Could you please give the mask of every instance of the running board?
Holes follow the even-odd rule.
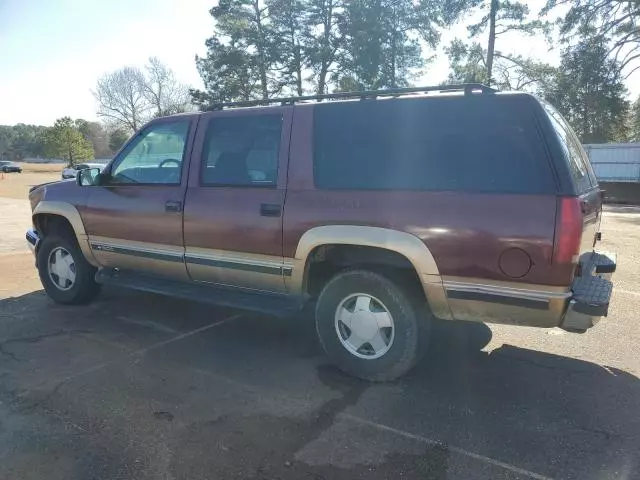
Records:
[[[248,310],[283,317],[289,316],[297,313],[302,309],[303,303],[293,297],[279,294],[272,294],[244,289],[192,282],[181,282],[162,277],[126,271],[104,268],[100,268],[94,277],[97,283],[128,288],[160,294],[216,305]]]

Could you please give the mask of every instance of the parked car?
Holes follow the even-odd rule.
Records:
[[[13,172],[22,173],[22,167],[18,164],[14,162],[8,161],[0,161],[0,171],[4,173],[9,173]]]
[[[79,163],[63,169],[61,175],[63,179],[68,179],[75,178],[80,170],[91,168],[96,168],[101,170],[106,165],[95,163]]]
[[[315,304],[315,326],[324,351],[344,371],[367,380],[391,380],[408,371],[427,347],[433,319],[501,323],[584,332],[607,314],[612,288],[610,277],[616,267],[615,255],[594,251],[600,229],[602,198],[594,173],[572,129],[551,105],[526,93],[503,93],[473,84],[327,95],[219,105],[209,111],[152,119],[103,170],[84,170],[75,183],[63,182],[30,191],[33,225],[27,235],[45,291],[55,302],[66,304],[88,303],[105,283],[275,314],[293,314],[309,303]]]

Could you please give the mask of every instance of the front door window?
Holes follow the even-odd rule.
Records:
[[[147,184],[178,185],[181,181],[182,169],[189,122],[185,121],[165,122],[152,125],[146,129],[128,146],[112,168],[110,183],[121,184]]]

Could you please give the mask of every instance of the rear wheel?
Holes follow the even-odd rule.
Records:
[[[95,282],[96,269],[87,262],[79,247],[75,238],[66,232],[62,233],[54,232],[44,237],[37,254],[39,276],[46,292],[56,303],[65,304],[80,304],[87,303],[95,298],[100,290],[100,285]]]
[[[377,381],[388,381],[403,375],[414,365],[424,351],[427,343],[431,318],[423,307],[424,299],[412,287],[401,282],[394,282],[380,274],[364,270],[354,270],[339,273],[326,284],[321,293],[316,308],[316,328],[322,347],[334,363],[345,372],[363,379]]]

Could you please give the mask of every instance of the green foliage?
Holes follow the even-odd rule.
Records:
[[[64,117],[57,120],[53,127],[47,129],[44,136],[45,141],[44,146],[45,152],[49,157],[65,159],[69,165],[94,158],[94,151],[91,142],[84,138],[76,123],[69,117]]]
[[[538,94],[554,82],[558,69],[546,63],[532,60],[519,55],[504,55],[496,52],[493,68],[493,86],[503,91],[522,90]],[[487,84],[486,52],[478,42],[467,44],[459,39],[454,39],[445,50],[450,62],[450,72],[446,83],[478,82]]]
[[[360,89],[365,90],[407,86],[420,70],[424,63],[421,46],[418,40],[418,9],[412,1],[384,0],[353,0],[347,4],[340,27],[344,41],[344,48],[340,56],[340,74],[354,80]],[[432,43],[438,43],[435,38]]]
[[[46,127],[33,125],[28,125],[20,123],[14,126],[0,126],[0,159],[5,160],[20,160],[31,157],[39,157],[43,155],[43,135]]]
[[[640,142],[640,95],[634,103],[630,111],[629,140],[636,142]]]
[[[297,0],[267,0],[266,5],[270,14],[271,25],[270,32],[275,40],[273,44],[276,56],[279,60],[278,84],[285,92],[301,96],[304,92],[304,73],[306,53],[312,32],[309,23],[309,15],[305,9],[308,2]]]
[[[205,86],[205,91],[191,90],[192,101],[198,105],[203,105],[234,100],[245,100],[255,98],[268,98],[271,94],[280,90],[280,84],[274,74],[279,68],[277,61],[277,49],[273,41],[272,29],[267,19],[268,7],[257,0],[222,0],[209,11],[216,22],[216,34],[206,41],[207,53],[205,57],[196,56],[196,64]]]
[[[129,134],[126,130],[122,129],[117,129],[110,132],[109,137],[109,147],[112,153],[116,153],[129,138]]]
[[[622,71],[626,77],[640,68],[640,0],[572,0],[569,4],[569,9],[565,11],[559,20],[561,40],[569,44],[575,44],[587,36],[596,37],[606,46],[606,57],[614,59],[616,67]],[[559,6],[564,7],[568,2],[564,0],[548,0],[545,8],[542,13],[549,13]]]
[[[573,127],[583,143],[596,143],[626,140],[626,120],[630,103],[625,99],[627,91],[620,73],[620,64],[607,56],[608,48],[599,37],[583,40],[574,47],[563,50],[561,64],[551,85],[545,88],[544,95],[553,105],[557,107]]]
[[[525,4],[517,1],[504,0],[496,2],[496,36],[513,31],[531,35],[549,31],[550,25],[546,22],[538,18],[530,19],[531,15],[529,7]],[[489,26],[491,1],[479,2],[475,0],[470,1],[471,6],[476,6],[486,13],[483,16],[477,23],[468,26],[468,30],[471,37],[476,37],[480,34],[486,31]]]
[[[106,158],[110,156],[113,150],[109,146],[109,134],[100,122],[92,122],[81,119],[78,119],[74,122],[77,129],[82,133],[83,137],[91,143],[93,147],[94,153],[97,158]]]
[[[330,77],[336,70],[339,52],[344,48],[344,40],[340,26],[344,21],[344,10],[346,2],[342,0],[305,0],[305,4],[309,14],[306,21],[309,34],[305,44],[305,66],[313,72],[310,81],[316,94],[323,94],[328,92],[328,85]]]
[[[459,39],[454,39],[444,50],[449,59],[450,65],[450,72],[448,78],[447,83],[466,83],[473,82],[486,83],[487,79],[486,59],[486,52],[478,42],[467,44]]]
[[[547,37],[551,29],[549,22],[536,18],[532,19],[529,7],[525,4],[517,1],[507,0],[460,0],[470,9],[477,9],[484,14],[479,21],[467,27],[471,38],[477,38],[488,29],[489,33],[486,49],[484,51],[483,61],[486,72],[483,76],[483,83],[490,85],[495,81],[494,63],[499,53],[496,49],[496,44],[499,37],[509,32],[516,32],[529,35],[544,33]],[[470,47],[472,64],[476,66],[470,65],[474,74],[478,77],[477,67],[478,43],[474,42]],[[505,68],[503,64],[501,73],[504,81]],[[511,69],[515,65],[510,65]]]
[[[196,57],[196,64],[205,86],[205,91],[190,90],[193,103],[200,106],[210,104],[238,100],[248,100],[259,96],[259,89],[257,79],[257,71],[254,63],[255,59],[242,48],[238,46],[233,42],[225,45],[213,36],[205,42],[208,49],[207,57]]]
[[[215,34],[206,41],[207,53],[205,57],[196,57],[196,63],[206,90],[191,90],[192,102],[201,106],[227,101],[268,98],[281,94],[302,94],[309,91],[321,94],[330,90],[383,88],[408,85],[427,62],[428,57],[423,54],[423,47],[436,48],[440,38],[440,30],[457,19],[463,11],[459,1],[417,0],[223,0],[209,12],[216,22]]]
[[[211,8],[211,15],[216,20],[219,33],[219,36],[225,37],[242,49],[245,58],[256,72],[259,95],[263,98],[268,98],[271,93],[278,91],[278,81],[274,78],[277,67],[277,51],[274,39],[272,27],[268,20],[268,6],[257,0],[220,0],[218,6]]]

